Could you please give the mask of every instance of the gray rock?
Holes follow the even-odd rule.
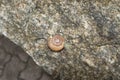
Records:
[[[53,80],[50,75],[49,75],[46,73],[45,72],[42,68],[37,65],[30,56],[26,53],[25,52],[21,47],[16,45],[7,38],[6,37],[2,37],[2,39],[0,36],[0,80]],[[9,46],[10,44],[12,47],[6,48],[7,47]],[[14,47],[13,49],[13,45]],[[25,56],[22,56],[23,55]]]
[[[8,1],[10,0],[1,0],[0,3],[0,32],[9,38],[14,42],[23,48],[34,60],[39,66],[44,68],[44,69],[55,78],[59,78],[58,77],[62,80],[111,80],[109,79],[118,80],[120,79],[120,72],[119,68],[120,64],[119,62],[120,50],[120,0],[90,0],[92,1],[84,0],[48,0],[14,0]],[[63,36],[65,39],[65,46],[63,50],[59,52],[54,52],[49,49],[47,45],[47,39],[55,34],[59,34]],[[22,57],[25,55],[21,55],[21,59],[21,60],[26,61],[26,57]],[[20,75],[23,77],[25,76]],[[9,44],[8,47],[9,49]]]

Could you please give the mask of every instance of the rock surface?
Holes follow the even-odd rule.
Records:
[[[0,80],[53,80],[50,75],[46,74],[44,70],[36,64],[30,56],[26,53],[25,52],[21,47],[16,45],[11,41],[7,38],[1,35],[0,38]]]
[[[1,0],[0,3],[0,32],[9,38],[24,49],[35,61],[38,65],[44,68],[45,70],[56,78],[58,77],[62,80],[115,80],[119,80],[120,78],[120,22],[120,0]],[[55,34],[59,34],[62,35],[65,39],[65,47],[62,51],[58,52],[54,52],[49,49],[47,45],[47,39]]]

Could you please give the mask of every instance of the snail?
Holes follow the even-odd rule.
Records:
[[[64,47],[64,38],[60,35],[57,35],[53,36],[53,37],[48,39],[48,46],[51,50],[55,51],[59,51],[63,49]]]

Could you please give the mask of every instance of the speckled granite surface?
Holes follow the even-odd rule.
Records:
[[[2,35],[0,35],[0,80],[53,80],[50,75],[47,74],[42,68],[38,66],[28,54],[19,46],[18,46],[11,41],[9,39]]]
[[[120,78],[120,22],[120,0],[18,0],[1,0],[0,3],[0,32],[22,47],[35,61],[38,65],[43,67],[46,71],[54,76],[54,78],[58,77],[62,80],[97,80],[108,80],[112,79],[115,80],[119,80]],[[49,49],[47,45],[47,39],[51,36],[56,35],[54,34],[59,34],[63,36],[65,39],[65,47],[62,51],[58,52],[54,52]]]

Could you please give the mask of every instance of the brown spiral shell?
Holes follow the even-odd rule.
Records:
[[[53,36],[53,37],[48,39],[48,46],[51,50],[55,51],[59,51],[63,49],[64,47],[64,38],[63,37],[59,35],[57,35]]]

